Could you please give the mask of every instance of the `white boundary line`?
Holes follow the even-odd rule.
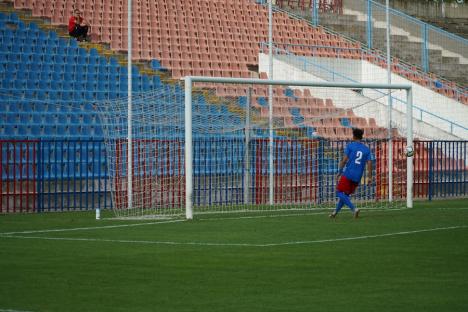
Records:
[[[54,237],[29,236],[7,235],[0,235],[0,237],[18,239],[33,239],[46,240],[69,241],[94,242],[122,243],[129,244],[141,244],[164,245],[181,245],[204,246],[231,247],[270,247],[313,244],[335,242],[357,240],[397,236],[407,235],[430,232],[439,231],[468,228],[468,225],[457,225],[459,226],[442,227],[409,231],[405,231],[379,234],[329,239],[284,242],[263,244],[239,243],[221,243],[199,242],[185,242],[163,241],[131,240],[98,239],[94,238],[76,238]]]

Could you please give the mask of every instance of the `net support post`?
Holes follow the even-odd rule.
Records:
[[[413,99],[412,88],[406,89],[407,95],[407,112],[406,116],[407,120],[407,149],[410,149],[414,151],[413,144]],[[407,208],[413,208],[413,182],[414,178],[413,173],[413,159],[414,155],[410,154],[407,158]]]
[[[193,205],[192,201],[193,197],[193,165],[192,126],[192,81],[191,77],[185,77],[185,172],[186,192],[185,197],[186,219],[190,220],[193,219]]]

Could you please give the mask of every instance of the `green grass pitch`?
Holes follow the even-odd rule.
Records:
[[[300,311],[468,311],[468,200],[416,202],[413,209],[363,211],[361,218],[354,220],[345,208],[335,221],[328,218],[329,211],[319,210],[263,215],[199,215],[193,221],[171,220],[123,221],[113,219],[107,210],[102,220],[96,221],[92,212],[15,215],[0,215],[0,311]]]

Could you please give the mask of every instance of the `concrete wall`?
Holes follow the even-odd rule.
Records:
[[[464,126],[468,128],[468,107],[454,100],[445,97],[431,90],[418,85],[402,77],[392,74],[392,83],[411,84],[413,88],[414,105],[430,112],[436,116],[423,113],[419,110],[413,110],[414,118],[414,131],[420,138],[435,139],[455,139],[459,138],[468,139],[468,131],[460,128],[450,129],[450,124],[436,117],[441,117]],[[314,89],[310,92],[315,96],[321,98],[331,98],[337,107],[346,108],[352,107],[354,112],[359,116],[376,119],[378,125],[386,127],[388,123],[388,113],[387,98],[380,93],[372,90],[364,92],[362,95],[350,90],[326,89]],[[312,65],[304,66],[304,57],[280,56],[274,59],[274,79],[306,80],[311,81],[329,81],[322,73],[322,69],[315,69]],[[361,68],[351,75],[356,82],[369,83],[386,83],[387,75],[386,70],[366,61],[352,60],[347,60],[347,64],[346,69]],[[402,129],[406,128],[406,106],[404,102],[405,94],[401,91],[392,95],[397,99],[394,103],[393,120]],[[311,58],[308,63],[325,63],[329,64],[336,62],[333,66],[337,68],[343,66],[342,60],[338,59]],[[268,73],[268,55],[259,54],[259,71]],[[343,78],[334,81],[344,82]],[[452,130],[454,135],[450,135]]]
[[[390,6],[395,9],[406,13],[407,14],[415,16],[423,16],[429,18],[442,18],[446,17],[451,18],[461,18],[468,19],[468,0],[464,0],[464,3],[459,4],[454,0],[446,0],[443,2],[440,0],[436,1],[432,0],[389,0]],[[355,0],[344,0],[344,5],[345,7]],[[384,4],[385,4],[385,0],[373,0]]]

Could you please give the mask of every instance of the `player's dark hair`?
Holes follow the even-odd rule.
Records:
[[[353,128],[352,130],[353,134],[353,138],[360,140],[362,140],[364,132],[364,130],[359,128]]]

